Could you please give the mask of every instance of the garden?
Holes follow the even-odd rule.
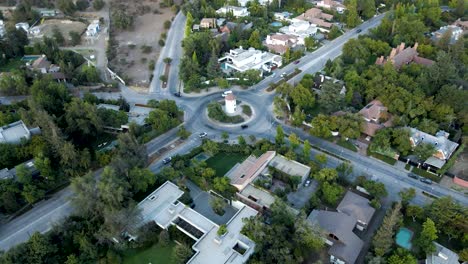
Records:
[[[177,263],[173,255],[174,249],[176,244],[172,241],[166,245],[155,244],[150,247],[142,249],[128,249],[124,254],[123,260],[123,264],[129,264],[152,263],[156,263],[173,264]]]
[[[247,156],[243,153],[234,153],[220,152],[206,160],[207,166],[215,170],[216,172],[216,176],[219,177],[223,177],[232,167],[238,163],[242,162],[246,157]]]

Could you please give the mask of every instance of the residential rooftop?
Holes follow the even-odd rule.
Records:
[[[28,139],[31,137],[31,133],[22,120],[20,120],[4,126],[0,127],[0,143],[4,143],[15,144],[20,143],[22,139]]]
[[[275,151],[268,151],[257,158],[251,155],[245,160],[240,164],[236,164],[226,175],[230,180],[232,185],[239,189],[241,191],[259,175],[266,167],[271,160],[275,157],[276,153]]]
[[[435,136],[432,135],[419,130],[415,128],[410,128],[410,141],[413,147],[414,147],[422,143],[430,144],[434,146],[437,152],[433,156],[441,160],[445,160],[449,159],[452,154],[456,149],[459,145],[459,144],[448,139],[449,134],[442,130],[438,131]]]
[[[434,243],[436,247],[436,251],[432,254],[428,254],[426,259],[425,264],[459,264],[459,257],[456,253],[445,247],[435,242],[432,243]]]
[[[371,221],[372,217],[375,212],[375,210],[369,203],[368,199],[348,190],[344,197],[338,206],[336,211],[344,213],[355,218],[362,223],[367,225]]]
[[[290,160],[285,157],[281,155],[276,155],[274,159],[270,162],[269,166],[273,167],[289,175],[294,176],[300,176],[301,178],[308,177],[310,173],[311,168],[310,167],[293,160]]]
[[[247,185],[239,194],[245,198],[246,198],[262,207],[264,206],[268,208],[275,202],[275,197],[267,191],[260,189],[256,187],[251,184]]]

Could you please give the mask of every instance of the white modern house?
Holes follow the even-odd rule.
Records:
[[[316,25],[304,20],[294,19],[291,20],[292,23],[288,26],[283,27],[279,29],[280,32],[288,35],[292,35],[298,37],[298,44],[300,45],[304,45],[304,40],[306,37],[310,37],[315,35],[316,34],[317,34],[318,29]]]
[[[217,14],[222,15],[226,15],[230,13],[232,13],[234,17],[245,17],[251,15],[246,7],[228,6],[223,6],[216,11]]]
[[[293,14],[288,12],[284,11],[286,12],[275,12],[274,15],[274,19],[278,21],[289,21],[289,20],[292,15]]]
[[[225,95],[225,109],[226,113],[230,114],[234,114],[235,113],[237,109],[236,98],[233,93],[229,93],[226,97]]]
[[[246,50],[241,47],[231,50],[218,60],[221,64],[224,71],[233,71],[244,72],[248,70],[260,70],[270,72],[272,67],[275,65],[279,67],[282,65],[282,60],[281,56],[273,54],[269,52],[265,52],[251,48]]]
[[[230,220],[226,224],[226,233],[219,235],[218,231],[221,226],[213,222],[201,214],[177,200],[185,193],[171,182],[167,181],[137,205],[141,210],[142,221],[137,226],[137,227],[153,221],[159,226],[164,229],[174,226],[188,236],[195,240],[195,243],[191,246],[195,253],[186,263],[190,264],[221,263],[242,264],[247,262],[250,256],[254,253],[255,243],[250,239],[240,233],[244,224],[243,219],[249,218],[258,214],[258,212],[252,208],[240,202],[233,202],[232,206],[238,210]]]
[[[317,6],[320,7],[325,8],[323,9],[335,10],[340,14],[344,13],[344,12],[346,9],[346,7],[340,2],[332,0],[322,0],[317,3]]]
[[[100,29],[99,20],[95,20],[90,24],[88,26],[86,32],[86,36],[90,37],[95,36],[99,33]]]
[[[29,140],[31,137],[31,135],[40,133],[40,129],[38,128],[28,129],[28,128],[22,120],[20,120],[4,126],[0,127],[0,143],[3,144],[17,144],[21,142],[21,140]]]

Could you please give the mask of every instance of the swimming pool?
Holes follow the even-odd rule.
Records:
[[[277,21],[276,22],[272,22],[270,25],[274,27],[281,27],[282,25],[282,23]]]
[[[411,242],[411,240],[413,236],[413,232],[410,230],[406,228],[403,227],[399,229],[395,239],[397,244],[398,245],[406,249],[410,250],[412,245]]]
[[[30,62],[35,60],[39,58],[41,56],[39,55],[26,55],[22,57],[21,60],[24,61]]]

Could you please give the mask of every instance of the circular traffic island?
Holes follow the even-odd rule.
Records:
[[[224,100],[213,101],[207,105],[207,116],[211,121],[220,125],[228,125],[245,123],[249,121],[253,117],[252,107],[248,104],[244,102],[237,100],[235,96],[231,93],[225,96]]]

